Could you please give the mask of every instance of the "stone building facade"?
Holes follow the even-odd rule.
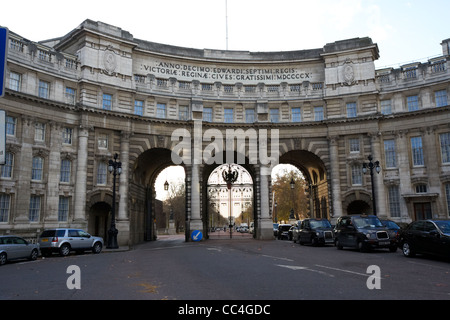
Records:
[[[289,163],[299,168],[309,184],[310,216],[334,219],[348,213],[373,212],[371,178],[360,170],[370,155],[381,164],[381,172],[374,175],[377,215],[404,222],[429,217],[450,218],[450,108],[448,104],[450,87],[449,56],[450,39],[442,41],[443,55],[430,60],[376,71],[374,62],[379,56],[378,46],[369,38],[357,38],[326,44],[323,48],[284,52],[249,52],[184,48],[136,39],[129,32],[104,23],[87,20],[62,38],[38,42],[30,41],[10,30],[5,95],[0,101],[0,108],[6,111],[6,163],[1,167],[0,188],[0,234],[13,233],[32,237],[49,227],[81,227],[94,234],[106,236],[112,203],[112,175],[107,172],[107,162],[117,153],[123,169],[118,182],[116,204],[120,246],[154,239],[153,216],[155,201],[154,182],[161,170],[175,163],[183,166],[186,174],[186,240],[192,230],[208,230],[207,183],[209,175],[222,163],[239,163],[248,171],[253,181],[253,209],[256,239],[273,238],[272,227],[270,169],[276,163]]]

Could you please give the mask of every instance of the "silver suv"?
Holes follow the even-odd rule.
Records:
[[[71,251],[82,252],[89,250],[97,254],[101,252],[104,244],[103,238],[92,236],[83,230],[67,228],[59,228],[57,229],[48,229],[43,231],[39,238],[39,243],[41,250],[41,254],[44,256],[50,256],[53,252],[57,252],[62,256],[67,256]]]

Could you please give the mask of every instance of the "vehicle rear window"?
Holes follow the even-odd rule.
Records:
[[[65,234],[65,230],[44,230],[41,235],[40,237],[43,238],[53,237],[57,236],[58,237],[63,237]]]

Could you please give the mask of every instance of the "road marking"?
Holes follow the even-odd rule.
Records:
[[[334,275],[327,273],[323,271],[312,269],[307,267],[297,266],[279,265],[275,265],[277,266],[290,269],[293,270],[304,270],[314,272],[330,277],[334,277]]]
[[[291,262],[295,261],[294,260],[286,258],[281,257],[277,257],[268,255],[261,255],[264,257],[270,258],[274,259],[287,261]]]
[[[331,267],[319,265],[316,265],[317,267],[329,269],[338,271],[343,272],[354,274],[367,277],[371,275],[368,274],[365,274],[352,271],[348,270],[342,269]]]

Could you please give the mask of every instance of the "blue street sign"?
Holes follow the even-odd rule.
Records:
[[[191,234],[191,239],[194,241],[200,241],[202,240],[202,236],[203,236],[201,231],[197,230],[194,230]]]
[[[6,28],[0,28],[0,82],[1,80],[0,87],[0,97],[4,96],[5,87],[6,69],[7,54],[8,48],[8,29]]]

